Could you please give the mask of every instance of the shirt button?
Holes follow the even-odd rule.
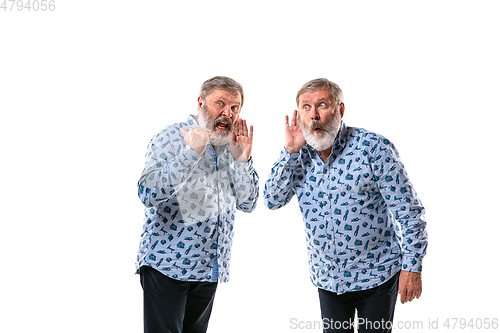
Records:
[[[221,228],[219,228],[219,231],[222,232],[224,230]]]
[[[329,176],[326,174],[324,174],[325,179],[327,177]]]
[[[331,240],[329,243],[330,245],[333,244]]]

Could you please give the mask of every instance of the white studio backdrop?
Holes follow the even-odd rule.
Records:
[[[295,110],[295,94],[304,82],[323,76],[339,84],[345,95],[345,124],[378,132],[393,141],[427,210],[429,246],[423,272],[424,290],[420,300],[396,307],[395,321],[404,325],[393,332],[418,332],[443,329],[447,318],[483,319],[500,317],[498,307],[490,305],[500,296],[495,275],[499,229],[497,142],[500,77],[497,8],[496,1],[290,1],[254,1],[243,4],[227,1],[55,1],[54,11],[17,10],[8,0],[0,12],[0,130],[2,195],[0,245],[4,260],[1,270],[0,332],[142,332],[142,291],[133,267],[142,226],[143,208],[135,192],[149,139],[168,124],[181,121],[196,110],[196,98],[202,82],[215,75],[231,76],[243,85],[246,99],[241,116],[255,127],[253,155],[261,187],[258,206],[252,214],[237,213],[230,283],[219,285],[208,333],[241,332],[322,332],[305,326],[320,319],[317,291],[309,281],[304,230],[296,199],[278,212],[264,208],[261,190],[283,145],[284,118]],[[465,331],[457,326],[449,332]]]

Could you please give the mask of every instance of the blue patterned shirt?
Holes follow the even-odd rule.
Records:
[[[395,146],[384,137],[360,128],[347,127],[343,124],[325,164],[318,152],[306,144],[298,153],[292,154],[283,149],[265,185],[264,196],[265,205],[271,209],[277,209],[287,204],[296,193],[305,226],[311,282],[319,288],[340,294],[351,291],[365,290],[378,286],[402,269],[420,273],[427,245],[426,223],[424,219],[424,209],[408,177]]]
[[[224,282],[229,281],[229,266],[234,228],[235,209],[249,213],[255,208],[259,191],[258,176],[254,168],[252,159],[246,163],[236,162],[232,156],[227,145],[219,147],[216,152],[209,142],[205,151],[201,156],[186,144],[180,128],[190,129],[199,126],[193,115],[187,121],[169,126],[152,138],[147,150],[145,167],[138,183],[138,194],[145,207],[144,226],[136,263],[137,270],[143,265],[147,265],[174,279],[189,281]]]

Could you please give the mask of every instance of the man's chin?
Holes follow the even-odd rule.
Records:
[[[306,140],[307,144],[311,146],[313,148],[318,151],[322,151],[327,149],[332,146],[334,142],[334,138],[329,138],[324,135],[318,134],[309,134],[311,135],[306,135]]]
[[[210,142],[212,145],[217,146],[222,146],[228,144],[230,140],[230,133],[228,133],[225,135],[220,135],[221,134],[219,131],[212,134],[212,138]],[[215,135],[218,134],[220,134],[219,135]]]

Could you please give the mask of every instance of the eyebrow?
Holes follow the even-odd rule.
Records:
[[[230,102],[225,98],[221,96],[217,96],[216,100],[221,100],[225,102],[226,103]],[[233,104],[239,105],[242,103],[238,100],[236,100]]]
[[[317,100],[317,102],[321,102],[328,101],[328,99],[326,98],[321,98]],[[304,100],[300,103],[305,104],[310,104],[311,102],[307,100]]]

